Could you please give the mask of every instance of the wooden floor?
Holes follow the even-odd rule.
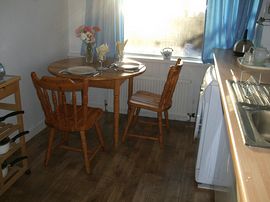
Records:
[[[163,150],[159,149],[159,143],[145,140],[128,139],[126,144],[120,144],[116,150],[112,146],[112,136],[113,132],[112,117],[112,113],[106,113],[102,121],[106,144],[106,150],[99,152],[92,162],[90,176],[85,173],[82,155],[79,153],[69,152],[58,149],[54,149],[52,158],[47,168],[43,168],[43,163],[47,140],[47,130],[43,131],[27,143],[30,167],[32,172],[31,175],[24,175],[9,189],[0,197],[0,202],[25,202],[40,202],[47,201],[51,202],[58,201],[64,202],[99,201],[119,202],[121,201],[146,202],[173,201],[186,202],[209,202],[214,201],[214,191],[198,189],[194,178],[197,149],[197,143],[193,139],[194,124],[188,122],[170,121],[171,131],[165,133],[165,145]],[[126,120],[126,116],[121,116],[120,125],[121,134]],[[93,131],[89,131],[89,142],[95,137]],[[79,136],[74,135],[71,138],[75,144]],[[149,128],[143,128],[143,131],[151,129]]]

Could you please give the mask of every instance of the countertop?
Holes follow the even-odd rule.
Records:
[[[236,180],[238,201],[253,202],[263,202],[270,201],[270,149],[251,147],[244,145],[241,129],[238,123],[233,105],[232,99],[230,98],[228,88],[226,84],[227,79],[231,80],[235,77],[239,81],[242,75],[246,76],[250,74],[257,76],[261,73],[261,82],[270,83],[270,70],[259,70],[249,69],[241,66],[236,62],[237,57],[234,56],[232,50],[215,49],[214,54],[215,67],[219,84],[221,95],[221,97],[230,145],[230,149],[233,161]]]

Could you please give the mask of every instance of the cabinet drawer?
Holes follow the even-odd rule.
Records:
[[[19,83],[18,81],[10,85],[4,86],[0,88],[0,99],[2,99],[14,93],[14,92],[18,91],[19,87]]]

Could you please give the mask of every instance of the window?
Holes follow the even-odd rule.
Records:
[[[206,0],[159,0],[125,0],[123,8],[124,16],[124,29],[125,39],[128,39],[128,43],[125,49],[126,54],[127,53],[149,55],[161,55],[160,52],[163,48],[168,47],[173,48],[173,55],[184,57],[201,58],[202,44],[204,25],[204,21],[206,4]]]

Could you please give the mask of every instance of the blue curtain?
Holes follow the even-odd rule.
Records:
[[[86,8],[85,21],[85,25],[92,26],[99,26],[102,30],[96,34],[96,47],[104,43],[108,44],[110,51],[106,56],[109,58],[115,58],[116,54],[116,41],[124,41],[124,28],[123,15],[121,11],[122,0],[86,0]]]
[[[242,38],[246,29],[248,29],[248,39],[252,40],[254,36],[255,27],[256,21],[258,17],[262,2],[261,0],[207,0],[207,7],[205,21],[204,41],[202,55],[202,59],[204,63],[213,63],[213,48],[229,49],[233,47],[234,43]]]

